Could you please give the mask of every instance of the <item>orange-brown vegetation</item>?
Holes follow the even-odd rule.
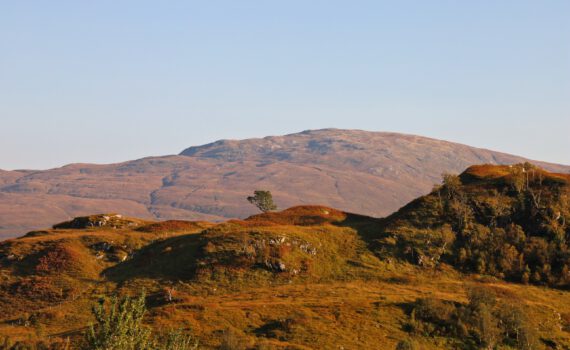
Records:
[[[118,294],[137,295],[146,290],[148,313],[145,322],[156,332],[174,329],[192,333],[200,339],[201,349],[218,349],[229,344],[246,349],[392,349],[411,343],[419,349],[474,349],[496,345],[501,349],[517,349],[527,343],[540,350],[570,347],[570,303],[562,266],[555,265],[563,255],[568,228],[561,218],[569,218],[562,199],[566,188],[557,175],[525,176],[521,187],[516,176],[489,167],[472,168],[459,177],[447,176],[445,184],[384,220],[357,215],[321,206],[301,206],[217,224],[183,222],[145,223],[135,226],[102,226],[79,229],[57,228],[0,243],[0,335],[8,335],[15,341],[69,341],[75,347],[92,318],[89,309],[103,296]],[[550,206],[561,212],[557,225],[544,219]],[[520,215],[522,200],[535,216]],[[525,269],[519,270],[521,262],[529,265],[528,285],[524,283]],[[541,198],[533,198],[541,188]]]
[[[71,248],[61,245],[55,247],[50,249],[38,258],[38,263],[35,267],[35,271],[40,274],[58,273],[62,273],[73,268],[77,267],[77,263],[81,261],[79,253]]]
[[[242,222],[242,224],[255,226],[272,225],[286,225],[309,226],[342,222],[347,218],[347,213],[334,209],[322,206],[312,205],[305,206],[298,206],[290,208],[280,212],[269,212],[251,216]]]
[[[200,221],[169,220],[168,220],[166,221],[157,222],[142,226],[136,229],[137,231],[142,232],[157,233],[172,232],[191,231],[202,230],[209,227],[213,226],[214,224],[208,222]]]
[[[506,181],[512,181],[514,177],[518,176],[522,173],[531,178],[531,181],[535,179],[541,179],[544,181],[550,181],[570,183],[570,174],[565,174],[549,172],[533,165],[529,163],[524,164],[504,165],[491,165],[487,164],[483,165],[477,165],[471,166],[464,171],[461,176],[465,180],[472,178],[475,180],[497,180],[502,179]]]

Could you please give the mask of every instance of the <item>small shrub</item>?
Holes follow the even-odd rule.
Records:
[[[96,325],[91,325],[86,335],[82,349],[95,350],[194,350],[198,348],[198,341],[190,335],[177,331],[171,332],[161,337],[152,336],[150,329],[142,324],[146,310],[144,293],[137,298],[124,297],[120,299],[113,297],[108,301],[104,299],[92,309],[96,320]]]
[[[171,332],[161,339],[160,338],[157,344],[155,341],[155,346],[152,350],[194,350],[198,349],[199,344],[197,339],[190,335],[186,334],[179,330]]]
[[[396,346],[395,350],[416,350],[416,347],[414,342],[410,340],[406,339],[407,340],[401,340]]]
[[[431,336],[434,333],[443,335],[448,334],[457,334],[457,324],[456,320],[458,319],[457,310],[454,304],[433,298],[425,298],[416,300],[413,316],[424,323],[417,324],[416,327],[422,333],[426,333]]]
[[[40,257],[38,263],[35,268],[36,272],[43,273],[60,273],[72,264],[73,258],[71,252],[63,247],[56,247],[56,248],[48,252],[44,255]]]
[[[96,320],[96,325],[91,325],[85,339],[85,349],[94,350],[137,350],[150,349],[150,330],[141,323],[146,312],[145,297],[144,293],[139,297],[133,300],[129,297],[125,297],[121,299],[114,297],[108,302],[104,299],[97,305],[93,309],[93,314]]]
[[[221,346],[220,344],[219,350],[246,350],[246,345],[244,341],[235,331],[231,329],[227,329],[223,334],[222,339]]]
[[[535,329],[521,307],[513,303],[506,304],[499,301],[492,289],[478,286],[468,289],[468,304],[456,304],[432,298],[417,299],[410,316],[410,320],[406,326],[407,331],[425,336],[433,336],[456,337],[467,344],[479,344],[482,348],[493,349],[502,344],[526,350],[536,349],[538,342],[538,337]]]

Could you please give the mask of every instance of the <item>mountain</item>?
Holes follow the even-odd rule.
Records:
[[[113,214],[88,215],[55,225],[52,229],[30,232],[25,237],[0,241],[0,335],[11,338],[0,342],[0,349],[48,348],[53,349],[83,349],[82,336],[93,319],[91,308],[112,295],[138,295],[145,289],[148,312],[143,322],[159,335],[174,329],[198,337],[201,349],[503,349],[565,349],[570,347],[570,311],[567,270],[570,212],[568,205],[570,175],[549,173],[528,163],[512,166],[473,166],[459,176],[447,176],[443,185],[416,199],[388,218],[379,219],[322,206],[301,206],[220,223],[177,221],[154,222]],[[531,277],[525,280],[527,266]]]
[[[282,136],[237,141],[223,140],[206,145],[186,149],[179,155],[147,158],[110,165],[75,164],[44,171],[0,171],[0,236],[9,237],[74,217],[99,212],[115,212],[148,219],[176,219],[220,221],[229,218],[243,218],[257,212],[244,198],[256,189],[271,190],[279,207],[316,203],[377,217],[390,214],[415,197],[429,192],[433,185],[440,182],[442,172],[459,173],[472,164],[510,164],[527,161],[521,157],[418,136],[389,133],[352,130],[323,129]],[[533,162],[549,170],[564,173],[570,172],[570,166]]]

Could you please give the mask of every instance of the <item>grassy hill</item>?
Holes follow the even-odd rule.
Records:
[[[302,206],[221,223],[176,221],[154,222],[108,214],[83,217],[0,244],[0,334],[25,343],[70,341],[76,348],[92,318],[90,309],[101,297],[114,294],[137,295],[146,290],[148,311],[145,321],[156,332],[179,329],[199,337],[202,349],[218,349],[230,339],[234,349],[476,349],[481,348],[514,349],[570,349],[570,306],[566,280],[568,220],[568,176],[549,173],[526,164],[510,167],[473,166],[459,176],[446,176],[444,184],[383,220],[318,206]]]

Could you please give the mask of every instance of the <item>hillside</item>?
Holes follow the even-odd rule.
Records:
[[[401,134],[347,130],[326,129],[281,136],[237,141],[225,140],[202,146],[188,148],[177,156],[153,157],[110,165],[74,164],[51,170],[0,172],[0,237],[10,237],[78,216],[99,212],[118,212],[131,216],[155,220],[175,219],[221,221],[231,218],[244,218],[256,212],[244,199],[255,189],[267,189],[272,191],[279,207],[284,208],[294,205],[315,203],[378,217],[390,214],[412,199],[429,192],[444,171],[458,173],[473,164],[512,164],[526,161],[520,157],[422,137]],[[568,174],[570,167],[552,164],[536,163],[549,170]]]
[[[230,336],[236,349],[393,349],[411,344],[417,349],[475,349],[498,345],[500,349],[562,349],[570,347],[570,297],[560,264],[566,256],[566,221],[569,217],[567,194],[570,176],[547,172],[529,165],[472,167],[458,177],[447,175],[444,185],[413,201],[388,218],[378,219],[322,206],[302,206],[220,223],[177,221],[156,222],[109,214],[85,216],[0,243],[0,335],[9,335],[13,341],[32,343],[40,341],[61,342],[68,338],[77,345],[91,318],[89,310],[102,296],[116,293],[135,295],[146,289],[149,312],[144,321],[157,332],[178,328],[199,338],[202,349],[218,349]],[[504,248],[517,250],[516,265],[494,260],[508,255],[497,253],[494,247]],[[560,260],[540,264],[534,249],[539,246],[548,247],[548,254]],[[527,282],[513,266],[528,265],[532,275]],[[538,209],[519,205],[541,193]],[[551,208],[556,208],[554,222],[547,220]],[[485,269],[479,269],[483,257]]]
[[[392,247],[379,243],[380,250],[387,249],[407,257],[411,261],[428,265],[441,260],[449,263],[464,271],[491,275],[514,281],[566,288],[570,287],[570,250],[568,246],[570,238],[570,175],[550,173],[529,163],[509,166],[472,166],[459,176],[449,175],[445,177],[444,183],[430,194],[417,199],[383,221],[383,235],[392,237]]]

